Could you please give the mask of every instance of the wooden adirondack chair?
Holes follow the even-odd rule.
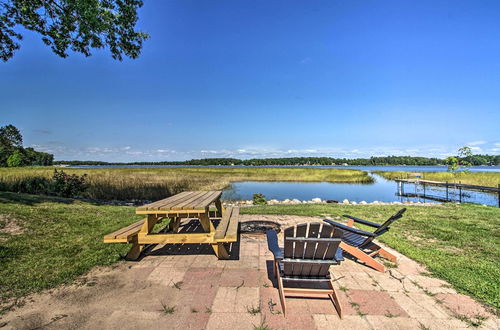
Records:
[[[383,234],[389,230],[392,223],[402,217],[404,212],[407,210],[403,208],[390,217],[389,219],[382,224],[375,223],[348,215],[342,215],[349,219],[347,226],[327,219],[323,220],[333,226],[346,232],[342,238],[342,243],[340,246],[343,250],[367,265],[381,272],[385,272],[385,266],[374,258],[377,254],[393,262],[397,261],[396,257],[372,241],[377,237]],[[375,232],[370,232],[354,228],[354,223],[359,223],[376,228]]]
[[[286,310],[285,297],[313,297],[318,298],[327,297],[331,299],[338,314],[341,318],[342,312],[336,292],[331,282],[329,269],[331,265],[338,265],[342,259],[342,251],[339,247],[343,233],[341,230],[336,230],[332,225],[317,223],[302,224],[284,229],[284,249],[279,248],[276,230],[270,230],[266,231],[269,250],[274,254],[274,275],[277,280],[282,308],[284,315]],[[301,284],[308,288],[292,287],[285,287],[284,282],[288,284],[293,282]],[[327,288],[316,288],[321,284],[327,282]]]

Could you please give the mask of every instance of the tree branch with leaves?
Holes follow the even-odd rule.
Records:
[[[148,38],[147,34],[136,30],[136,25],[138,18],[137,10],[144,4],[141,0],[6,0],[0,0],[0,58],[4,61],[8,61],[20,47],[20,41],[24,38],[17,28],[20,26],[40,34],[43,42],[51,48],[54,53],[63,58],[68,57],[68,49],[91,57],[91,50],[108,47],[114,59],[122,60],[124,56],[134,59],[140,55],[143,43]]]

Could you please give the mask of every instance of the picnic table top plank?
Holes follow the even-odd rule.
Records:
[[[192,203],[197,200],[201,197],[207,192],[196,192],[186,198],[182,201],[178,203],[175,203],[172,207],[171,205],[170,209],[175,210],[189,209],[189,205],[190,207]]]
[[[172,208],[172,206],[177,205],[192,197],[195,192],[187,191],[189,192],[184,192],[184,194],[178,194],[181,195],[177,198],[175,198],[179,195],[175,195],[168,198],[162,200],[163,202],[159,205],[158,209],[162,210],[167,209],[167,210]]]
[[[206,194],[203,199],[199,200],[197,203],[193,203],[193,208],[195,209],[205,207],[214,201],[221,196],[222,192],[220,191],[210,191],[210,194]]]
[[[180,193],[161,200],[156,201],[148,204],[143,205],[137,208],[137,210],[150,210],[157,209],[161,206],[165,204],[168,200],[176,200],[181,198],[185,195],[189,194],[191,192],[185,191],[187,192],[182,192]]]
[[[183,205],[176,205],[176,207],[180,207],[182,209],[194,209],[194,205],[198,205],[201,201],[205,199],[209,192],[203,192],[200,194],[195,198],[184,202]],[[209,205],[204,205],[207,206]]]
[[[138,211],[152,211],[189,210],[204,209],[221,196],[222,192],[220,191],[188,191],[148,204],[141,206],[136,209]]]

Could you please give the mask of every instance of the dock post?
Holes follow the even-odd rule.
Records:
[[[425,182],[423,182],[423,193],[424,203],[426,198],[426,193]]]
[[[418,188],[418,181],[416,182],[414,182],[415,194],[417,201],[421,201],[420,200],[418,193],[417,186]]]
[[[448,202],[449,201],[448,194],[448,181],[446,181],[446,201]]]
[[[498,206],[500,209],[500,183],[498,186]]]

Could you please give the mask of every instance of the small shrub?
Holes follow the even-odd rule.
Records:
[[[253,204],[256,205],[266,205],[267,203],[267,201],[264,195],[259,193],[255,193],[257,194],[253,194]]]
[[[52,183],[52,190],[56,195],[64,197],[72,197],[77,196],[84,192],[88,187],[86,182],[87,174],[79,176],[75,174],[69,175],[63,171],[59,171],[55,168]]]

